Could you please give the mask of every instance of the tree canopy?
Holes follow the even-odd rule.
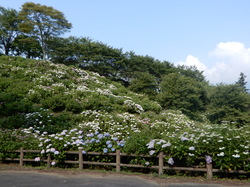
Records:
[[[20,29],[22,32],[30,34],[32,36],[37,37],[37,38],[40,43],[43,53],[43,59],[46,59],[48,54],[46,42],[48,41],[50,37],[55,37],[60,35],[64,33],[69,30],[72,26],[65,18],[63,13],[51,7],[43,5],[37,4],[30,2],[26,2],[28,3],[23,4],[21,10],[19,14],[19,20],[20,18],[21,22],[19,25]]]
[[[39,42],[36,37],[32,36],[28,36],[24,34],[21,34],[17,36],[13,42],[11,49],[12,49],[12,52],[14,55],[21,56],[25,55],[27,59],[28,58],[37,58],[41,59],[43,57],[42,50],[42,49]]]
[[[7,9],[3,7],[0,6],[0,47],[3,50],[5,55],[9,55],[10,50],[12,46],[12,44],[15,38],[18,34],[19,33],[18,24],[19,22],[17,18],[18,16],[18,12],[14,9]]]
[[[157,95],[157,99],[160,103],[165,109],[171,109],[180,110],[189,116],[193,118],[198,117],[194,115],[196,114],[205,111],[206,93],[205,89],[204,88],[200,83],[189,77],[186,77],[177,73],[172,73],[163,77],[163,79],[160,85],[161,90],[159,94]]]
[[[249,90],[246,88],[247,83],[246,78],[247,76],[243,73],[241,71],[240,76],[237,82],[235,83],[238,84],[241,88],[242,86],[242,88],[245,93]]]
[[[209,120],[215,123],[220,123],[224,121],[233,122],[238,124],[249,124],[250,122],[250,95],[246,93],[243,92],[243,88],[239,85],[238,84],[234,84],[228,85],[222,83],[212,87],[211,88],[210,92],[209,90],[210,95],[210,97],[209,95],[210,101],[208,107],[208,116]]]

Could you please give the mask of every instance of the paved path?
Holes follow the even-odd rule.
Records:
[[[88,175],[84,174],[78,175],[63,175],[47,173],[43,173],[28,171],[0,171],[0,186],[3,187],[158,187],[162,186],[173,187],[225,187],[221,185],[211,184],[205,184],[185,183],[179,184],[175,183],[169,184],[158,184],[153,181],[148,180],[135,176],[111,175],[104,176],[100,175]]]
[[[135,187],[139,186],[148,187],[157,187],[158,185],[149,181],[145,181],[142,179],[133,177],[113,176],[107,176],[103,177],[94,175],[95,176],[87,175],[68,175],[70,176],[41,173],[22,172],[18,171],[19,172],[0,172],[0,186],[3,187],[81,187],[79,186],[88,187],[124,187],[122,186]]]

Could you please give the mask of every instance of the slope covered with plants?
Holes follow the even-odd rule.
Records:
[[[20,11],[0,6],[0,56],[0,119],[0,158],[5,157],[8,150],[18,149],[22,146],[28,149],[41,149],[40,157],[44,157],[50,153],[59,164],[65,157],[64,151],[82,148],[84,154],[88,151],[113,152],[117,149],[130,153],[155,155],[160,151],[164,151],[167,156],[165,160],[166,164],[172,165],[185,164],[191,166],[197,158],[207,156],[209,162],[213,160],[215,167],[223,169],[241,169],[249,171],[250,98],[244,73],[240,73],[239,80],[232,84],[226,84],[210,85],[201,71],[195,67],[177,66],[167,61],[161,61],[149,56],[141,56],[131,52],[125,52],[121,49],[117,49],[100,42],[84,37],[72,37],[64,38],[60,36],[69,30],[72,26],[60,11],[48,6],[28,2],[23,4]],[[132,163],[145,164],[145,160],[137,158]]]
[[[35,113],[40,111],[49,110],[53,113],[52,119],[55,118],[55,121],[74,121],[71,125],[79,120],[76,116],[84,110],[101,110],[112,113],[124,113],[122,112],[140,113],[147,111],[159,112],[161,109],[160,105],[155,102],[151,101],[143,95],[135,94],[118,84],[102,77],[96,73],[87,71],[73,67],[68,67],[62,64],[56,64],[49,62],[31,60],[27,60],[23,58],[2,56],[1,59],[1,117],[1,127],[13,128],[26,127],[29,125],[35,125],[31,118],[36,118],[30,113]],[[58,123],[58,129],[62,125]],[[18,123],[15,122],[18,118]]]
[[[76,69],[81,68],[85,73],[86,70],[98,73],[100,76],[104,76],[110,80],[120,83],[131,91],[140,94],[147,95],[150,99],[159,103],[164,110],[179,110],[192,119],[202,121],[204,115],[208,118],[211,123],[221,123],[224,121],[234,122],[237,126],[249,125],[250,121],[250,95],[247,87],[246,76],[241,71],[238,81],[229,85],[222,83],[215,85],[210,85],[203,73],[195,67],[183,66],[177,66],[167,61],[161,61],[149,56],[141,56],[131,51],[125,52],[121,49],[117,49],[110,46],[99,41],[95,41],[87,37],[62,37],[60,36],[71,29],[72,25],[65,17],[63,13],[49,6],[28,2],[24,3],[19,11],[9,8],[0,7],[0,54],[4,54],[8,56],[21,56],[30,59],[38,59],[49,60],[54,63],[61,64],[70,65]],[[75,98],[71,98],[72,102],[66,106],[64,99],[69,100],[66,95],[56,98],[56,104],[50,109],[57,110],[62,110],[66,107],[68,111],[76,112],[82,109],[83,103],[77,108]],[[42,98],[42,105],[51,105],[50,101]],[[100,103],[97,103],[96,108],[102,107]],[[91,105],[91,98],[89,103],[84,105]]]
[[[166,164],[177,165],[181,162],[191,166],[198,157],[210,156],[218,168],[225,169],[242,169],[249,171],[249,143],[250,130],[248,125],[237,127],[229,122],[224,122],[220,125],[212,124],[204,117],[203,122],[192,121],[178,110],[163,110],[159,104],[148,99],[145,95],[133,93],[120,84],[111,81],[95,73],[87,71],[71,66],[56,64],[46,61],[29,60],[18,57],[0,56],[0,87],[1,91],[0,96],[1,103],[0,108],[1,113],[0,120],[0,157],[4,158],[9,150],[18,149],[22,146],[28,149],[41,149],[40,157],[44,157],[48,154],[52,154],[57,164],[64,160],[64,151],[82,148],[84,153],[91,151],[96,151],[106,153],[120,149],[124,152],[131,153],[156,155],[159,151],[163,151],[169,156],[165,158]],[[145,160],[136,159],[132,163],[145,164]]]

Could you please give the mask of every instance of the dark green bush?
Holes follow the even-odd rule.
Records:
[[[17,129],[25,126],[26,125],[25,116],[26,115],[20,114],[14,114],[16,115],[5,116],[0,118],[0,130],[1,128],[4,129]]]
[[[2,101],[2,104],[0,106],[0,112],[1,112],[0,116],[10,116],[21,113],[26,113],[32,111],[33,107],[31,102],[30,102],[25,99],[21,99],[23,100],[19,100],[10,102],[6,101]]]
[[[55,95],[50,96],[52,97],[45,98],[45,99],[41,101],[43,108],[48,108],[54,111],[55,112],[60,112],[66,109],[66,106],[68,98],[66,95],[57,94]]]
[[[39,143],[38,139],[36,138],[31,134],[24,133],[22,129],[15,130],[1,129],[0,130],[0,152],[3,153],[4,153],[11,150],[19,150],[21,146],[22,147],[25,147],[25,149],[37,149],[37,147]],[[4,157],[4,154],[2,154],[2,157]]]
[[[79,113],[83,111],[84,109],[84,108],[80,100],[75,98],[71,98],[73,99],[69,99],[66,104],[66,110],[74,113]]]

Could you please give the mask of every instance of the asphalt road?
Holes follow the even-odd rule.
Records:
[[[180,183],[164,184],[157,184],[156,182],[148,180],[135,176],[111,175],[101,176],[103,175],[88,175],[84,174],[78,175],[62,175],[47,173],[43,173],[28,171],[0,171],[0,187],[157,187],[161,186],[174,187],[225,187],[221,185],[211,184],[204,184],[186,183],[178,184]]]

